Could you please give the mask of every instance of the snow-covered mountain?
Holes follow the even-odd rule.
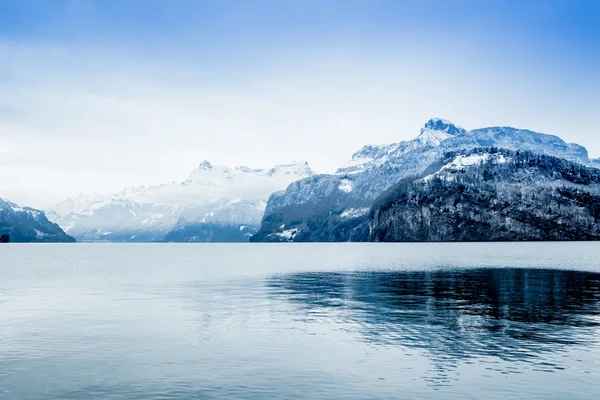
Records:
[[[268,197],[272,192],[283,189],[293,181],[312,175],[311,169],[306,162],[284,165],[279,165],[267,170],[255,169],[244,166],[232,168],[203,161],[184,182],[152,186],[131,188],[105,196],[97,194],[84,194],[60,203],[48,210],[49,218],[59,224],[70,234],[82,241],[133,241],[140,242],[169,240],[174,241],[200,241],[193,233],[194,227],[229,230],[233,226],[238,232],[242,231],[246,234],[242,239],[247,240],[249,234],[239,226],[254,226],[256,231],[262,217]],[[174,228],[178,234],[168,235]]]
[[[421,176],[404,180],[390,189],[373,204],[371,212],[356,223],[352,240],[363,241],[491,241],[574,240],[600,240],[600,169],[549,156],[523,151],[518,152],[500,149],[481,148],[461,153],[450,153]]]
[[[284,191],[275,193],[269,198],[260,231],[253,237],[252,241],[292,240],[299,241],[317,241],[348,240],[349,233],[339,229],[335,230],[338,236],[330,236],[332,224],[344,224],[347,219],[339,217],[360,214],[357,210],[368,209],[376,198],[401,179],[418,175],[447,152],[494,146],[509,150],[525,150],[587,165],[592,163],[585,148],[579,145],[566,143],[557,136],[508,127],[492,127],[468,131],[442,119],[434,118],[427,122],[415,139],[387,145],[367,145],[353,155],[351,161],[330,175],[316,175],[294,182]]]
[[[411,151],[424,147],[433,147],[438,146],[447,139],[466,133],[464,129],[456,126],[447,120],[437,118],[433,118],[427,122],[421,130],[420,134],[413,140],[385,145],[367,145],[353,155],[351,161],[342,167],[338,169],[337,174],[349,174],[361,172],[367,169],[378,167],[391,160],[399,157]]]
[[[74,238],[67,235],[58,225],[48,221],[44,212],[39,210],[28,207],[21,207],[14,203],[0,198],[0,235],[8,235],[11,242],[75,242]]]

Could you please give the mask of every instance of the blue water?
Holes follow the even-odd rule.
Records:
[[[212,244],[200,245],[150,244],[1,245],[0,250],[0,399],[409,399],[491,399],[514,398],[539,399],[597,399],[600,392],[600,243],[551,243],[479,244]]]

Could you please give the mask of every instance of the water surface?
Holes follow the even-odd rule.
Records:
[[[138,244],[8,245],[0,247],[0,397],[10,399],[251,399],[279,398],[333,399],[462,398],[595,399],[600,389],[600,259],[600,243],[478,244],[274,244],[142,245]]]

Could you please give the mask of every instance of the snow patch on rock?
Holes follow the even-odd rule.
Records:
[[[343,179],[338,187],[339,190],[346,193],[350,193],[352,191],[353,187],[352,183],[351,181],[347,179]]]
[[[483,163],[491,162],[495,164],[503,164],[507,162],[506,157],[502,154],[497,153],[495,154],[484,153],[482,154],[474,154],[458,155],[449,163],[445,165],[436,172],[422,179],[422,181],[429,182],[435,177],[449,181],[457,179],[453,174],[463,171],[467,166],[479,165]]]
[[[298,230],[294,228],[294,229],[285,230],[281,232],[278,232],[273,235],[275,235],[282,239],[290,241],[291,240],[297,235],[298,231]]]
[[[367,214],[370,210],[370,208],[368,207],[362,207],[360,208],[350,208],[343,211],[340,215],[341,218],[345,218],[349,219],[353,218],[357,218]]]

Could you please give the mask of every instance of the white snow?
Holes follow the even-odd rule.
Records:
[[[206,222],[207,218],[214,216],[214,212],[209,212],[211,213],[206,213],[202,218],[201,220],[200,218],[200,222]]]
[[[494,163],[499,164],[505,163],[507,161],[503,154],[493,154],[485,153],[483,154],[460,155],[455,158],[451,163],[443,167],[443,169],[460,169],[464,167],[483,163],[488,161],[492,159]]]
[[[343,211],[340,215],[341,218],[349,218],[347,219],[356,218],[365,215],[369,212],[370,208],[368,207],[363,207],[359,208],[350,208]]]
[[[445,165],[438,171],[422,179],[423,181],[427,182],[432,180],[435,176],[448,181],[456,180],[455,176],[445,174],[450,173],[458,172],[469,166],[478,165],[482,163],[491,161],[496,164],[502,164],[507,162],[506,157],[502,154],[494,154],[485,153],[481,154],[460,155],[455,157],[451,162]]]
[[[434,130],[426,128],[423,128],[420,135],[414,140],[424,145],[429,145],[436,146],[445,140],[453,136],[443,131]]]
[[[342,179],[338,188],[339,190],[345,192],[345,193],[349,193],[351,192],[353,188],[352,183],[351,181],[347,179]]]
[[[282,238],[289,240],[296,236],[298,232],[298,230],[294,228],[295,229],[286,230],[282,232],[275,233],[275,235],[276,235]]]
[[[24,208],[20,207],[13,203],[9,203],[11,204],[11,209],[15,212],[25,212],[26,210]]]

